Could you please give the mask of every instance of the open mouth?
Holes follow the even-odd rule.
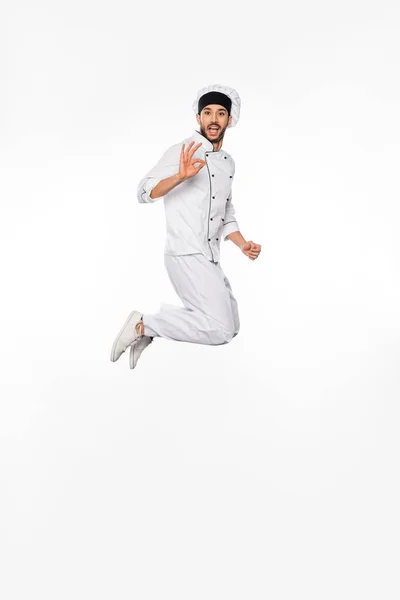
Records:
[[[211,131],[213,133],[217,133],[219,130],[219,128],[215,127],[209,127],[209,131]]]

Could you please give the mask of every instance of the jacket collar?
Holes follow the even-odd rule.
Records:
[[[207,151],[219,153],[222,150],[216,151],[215,152],[212,142],[211,142],[197,130],[195,130],[193,136],[195,140],[199,143],[201,142],[203,144],[203,148]]]

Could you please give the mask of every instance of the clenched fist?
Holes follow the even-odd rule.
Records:
[[[259,255],[261,251],[261,245],[255,243],[250,240],[245,243],[241,247],[242,252],[252,260],[255,260]]]

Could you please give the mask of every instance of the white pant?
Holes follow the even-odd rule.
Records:
[[[238,334],[240,325],[237,302],[232,292],[232,288],[219,263],[210,262],[203,254],[194,254],[175,256],[164,254],[164,263],[173,287],[183,303],[184,307],[163,304],[157,314],[143,314],[144,331],[145,335],[154,337],[158,336],[172,340],[211,345],[227,344]]]

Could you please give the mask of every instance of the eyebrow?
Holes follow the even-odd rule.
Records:
[[[222,107],[216,110],[219,112],[220,111],[228,112],[227,111],[225,108]],[[203,111],[204,110],[212,110],[208,107],[204,107]]]

